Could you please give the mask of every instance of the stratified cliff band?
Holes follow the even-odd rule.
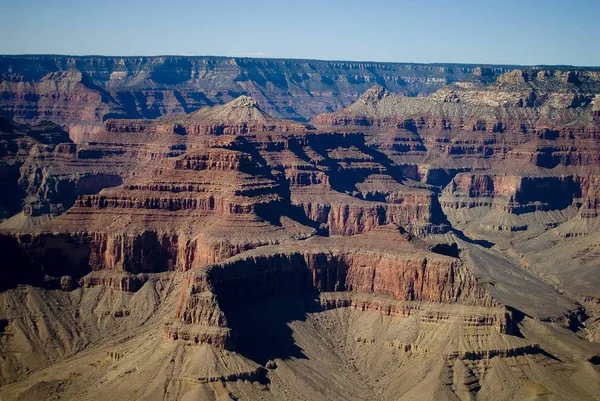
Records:
[[[600,70],[580,68],[532,68],[183,57],[126,58],[46,56],[2,56],[0,62],[2,92],[0,106],[0,176],[5,190],[0,196],[0,244],[3,260],[0,272],[0,397],[15,399],[134,397],[138,399],[536,399],[598,399],[600,336],[599,244],[600,138]]]

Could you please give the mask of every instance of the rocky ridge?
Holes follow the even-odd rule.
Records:
[[[248,95],[260,102],[266,112],[277,117],[307,121],[317,114],[338,109],[352,103],[363,92],[375,83],[386,85],[396,91],[411,95],[428,94],[450,82],[470,80],[488,80],[515,67],[509,66],[480,67],[472,65],[391,63],[262,59],[219,57],[188,57],[176,56],[136,57],[62,56],[17,55],[13,56],[0,56],[0,109],[16,120],[27,123],[35,123],[47,118],[65,127],[75,142],[85,141],[88,135],[102,129],[102,120],[115,117],[153,119],[165,116],[186,114],[207,106],[224,104],[241,95]]]

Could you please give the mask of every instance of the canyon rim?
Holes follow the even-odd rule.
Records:
[[[108,396],[141,399],[499,399],[597,399],[599,395],[600,309],[598,203],[600,183],[600,69],[365,63],[195,57],[126,58],[47,56],[4,56],[0,58],[2,163],[0,305],[0,398],[5,399],[94,399]]]
[[[286,2],[226,0],[222,2],[25,0],[0,7],[0,401],[106,400],[183,401],[430,401],[543,401],[600,400],[600,80],[599,15],[593,0],[476,2],[316,1]]]

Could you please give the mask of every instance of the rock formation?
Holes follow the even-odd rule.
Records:
[[[92,399],[99,395],[145,399],[525,399],[545,396],[597,400],[599,343],[598,228],[600,176],[600,122],[597,110],[600,76],[594,69],[517,69],[291,61],[283,74],[279,61],[208,58],[98,58],[107,68],[100,74],[91,67],[94,58],[0,57],[4,96],[0,105],[12,118],[0,117],[0,177],[8,190],[0,196],[0,245],[5,263],[0,266],[0,397],[10,399]],[[327,97],[323,86],[312,86],[316,75],[328,89],[370,87],[348,107],[315,116],[310,122],[299,120],[356,98],[353,89]],[[283,89],[297,105],[283,111]],[[212,78],[206,97],[198,97]],[[42,114],[61,126],[39,120]],[[296,119],[276,119],[271,112]],[[155,99],[153,112],[145,102]],[[369,76],[356,73],[369,67]]]
[[[66,127],[74,142],[83,142],[91,134],[102,128],[102,120],[116,117],[152,119],[163,116],[184,115],[202,107],[223,104],[241,95],[248,95],[258,101],[270,115],[302,121],[306,121],[317,114],[338,109],[352,103],[363,92],[376,83],[385,84],[396,91],[413,95],[430,93],[450,82],[469,80],[486,81],[515,67],[505,66],[489,67],[487,75],[482,75],[473,65],[438,65],[319,61],[315,60],[274,60],[216,57],[142,57],[0,56],[0,109],[20,122],[36,123],[47,118]]]

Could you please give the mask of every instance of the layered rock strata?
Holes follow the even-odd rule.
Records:
[[[317,114],[337,109],[353,102],[360,94],[375,83],[384,83],[397,91],[414,95],[431,93],[446,83],[463,80],[487,80],[514,67],[500,66],[487,68],[490,74],[485,76],[478,73],[482,68],[469,65],[433,65],[302,60],[274,60],[220,57],[104,57],[43,56],[1,56],[0,61],[0,108],[22,122],[34,122],[46,119],[68,126],[73,139],[77,141],[96,131],[104,119],[114,117],[153,119],[157,117],[189,113],[202,107],[223,104],[241,95],[249,95],[260,101],[268,112],[278,117],[308,120]]]
[[[119,394],[124,378],[136,371],[150,385],[136,394],[181,394],[194,387],[194,398],[218,398],[225,387],[232,394],[259,394],[243,386],[266,386],[262,394],[298,394],[288,377],[294,377],[308,393],[321,365],[335,360],[346,376],[329,384],[360,377],[357,399],[411,397],[416,390],[433,398],[489,397],[494,392],[489,377],[518,369],[514,398],[532,396],[529,384],[543,375],[549,393],[564,395],[563,387],[584,400],[587,393],[578,383],[593,377],[594,344],[581,338],[596,339],[593,301],[598,299],[594,260],[598,250],[598,149],[597,76],[590,70],[531,69],[502,74],[481,70],[466,82],[449,85],[426,97],[409,97],[375,86],[344,110],[316,117],[309,125],[274,118],[266,112],[275,106],[243,95],[232,102],[177,116],[176,105],[160,119],[131,119],[118,97],[77,71],[46,76],[48,93],[60,89],[66,102],[46,106],[49,117],[76,101],[87,105],[65,116],[64,124],[78,117],[84,126],[97,99],[84,93],[104,90],[106,108],[95,109],[93,129],[72,127],[68,133],[50,125],[27,127],[1,118],[2,177],[19,189],[18,196],[0,198],[4,217],[0,242],[7,265],[0,266],[0,382],[24,379],[34,367],[58,362],[72,370],[78,359],[59,361],[90,347],[81,357],[85,379],[69,378],[69,394],[82,394],[78,384],[92,381]],[[428,382],[413,389],[401,387],[411,374]],[[20,392],[19,382],[3,394],[34,394],[39,383]],[[356,375],[356,357],[369,366],[369,373]],[[146,365],[164,369],[150,377]],[[29,350],[12,339],[29,339]],[[20,97],[11,112],[24,111]],[[578,373],[556,373],[580,365]],[[122,337],[102,340],[104,332]],[[62,307],[69,318],[57,318]],[[44,89],[32,82],[31,92]],[[42,311],[39,317],[23,307]],[[54,340],[44,334],[63,333]],[[547,385],[556,378],[562,386]]]
[[[323,300],[308,308],[324,309],[343,307],[379,310],[386,315],[409,316],[411,306],[400,301],[421,301],[450,304],[459,304],[503,309],[478,280],[470,269],[462,264],[461,260],[418,248],[401,236],[397,229],[389,226],[349,239],[311,239],[302,244],[302,251],[294,250],[297,245],[266,247],[251,251],[222,263],[208,266],[197,272],[190,272],[185,280],[177,312],[179,323],[165,327],[165,336],[172,340],[183,339],[193,343],[208,343],[234,349],[235,336],[244,334],[228,331],[231,326],[227,316],[241,306],[276,297],[333,292],[343,294],[330,300]],[[491,320],[502,333],[512,331],[511,314],[507,310]],[[357,294],[370,294],[384,296],[378,300],[358,302]],[[226,335],[210,336],[217,328],[227,329]],[[488,318],[482,317],[482,324]]]

